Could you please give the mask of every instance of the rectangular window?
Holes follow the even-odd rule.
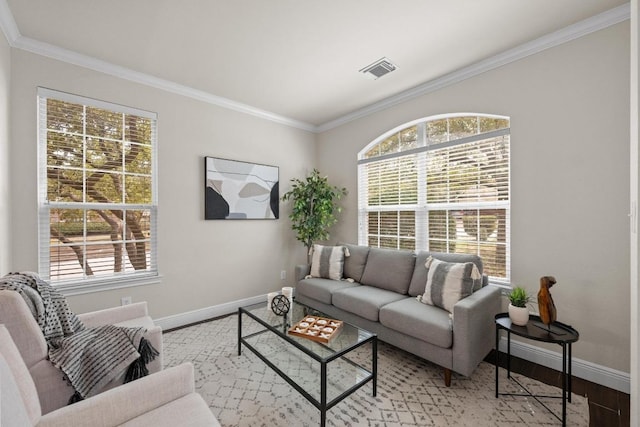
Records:
[[[41,276],[62,289],[90,287],[103,288],[157,276],[156,241],[157,192],[156,187],[156,114],[131,108],[45,89],[38,88],[39,145],[39,270]]]
[[[509,214],[510,202],[509,167],[509,151],[510,135],[508,119],[480,116],[460,116],[421,122],[382,138],[362,151],[358,163],[359,214],[360,218],[359,243],[369,246],[437,252],[477,254],[483,258],[486,273],[496,281],[509,281]],[[402,145],[403,137],[411,135],[411,144]]]

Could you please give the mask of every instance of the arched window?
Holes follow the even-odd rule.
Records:
[[[451,114],[431,117],[408,123],[386,133],[365,147],[358,155],[359,243],[367,246],[440,252],[477,254],[483,258],[486,273],[495,281],[509,281],[509,230],[510,192],[510,123],[508,117],[482,114]]]

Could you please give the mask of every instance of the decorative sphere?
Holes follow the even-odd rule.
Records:
[[[289,312],[290,308],[290,301],[286,296],[282,295],[278,295],[273,298],[271,306],[272,311],[277,315],[282,316],[280,315],[285,315]]]

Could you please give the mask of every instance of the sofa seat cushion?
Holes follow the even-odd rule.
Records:
[[[380,323],[388,328],[403,332],[405,334],[443,348],[450,348],[453,343],[452,323],[449,314],[446,310],[434,306],[426,305],[420,302],[415,298],[407,298],[388,304],[381,308],[379,313]]]
[[[60,378],[62,374],[60,370],[53,365],[49,360],[43,360],[28,369],[34,380],[39,398],[42,414],[48,413],[56,409],[66,406],[75,391],[67,381],[60,382]]]
[[[371,248],[368,255],[361,281],[362,284],[372,286],[402,294],[407,294],[414,269],[415,259],[415,254],[409,251],[403,250],[376,248]]]
[[[337,307],[346,311],[357,315],[371,321],[378,321],[380,308],[392,302],[407,298],[406,296],[398,293],[375,287],[362,285],[360,286],[341,289],[334,291],[332,297],[332,304]]]
[[[302,295],[326,304],[332,304],[332,293],[337,290],[359,286],[359,284],[346,281],[338,281],[329,279],[317,278],[310,278],[299,281],[296,287],[296,295]]]
[[[163,426],[189,426],[193,427],[200,426],[221,426],[201,396],[195,393],[191,393],[130,420],[121,425],[124,427]]]

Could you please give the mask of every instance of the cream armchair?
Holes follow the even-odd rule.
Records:
[[[10,427],[14,426],[61,427],[89,426],[96,427],[123,426],[146,426],[153,427],[172,426],[221,426],[200,395],[194,392],[194,375],[193,366],[188,363],[173,367],[112,389],[87,399],[42,415],[36,387],[18,349],[5,326],[0,324],[0,425]]]
[[[48,351],[45,339],[36,321],[24,300],[17,292],[9,291],[0,291],[0,323],[5,325],[21,355],[24,362],[35,384],[39,398],[40,408],[44,414],[67,405],[70,398],[74,392],[72,388],[63,378],[61,371],[55,367],[47,358]],[[155,325],[148,314],[146,302],[142,302],[125,306],[106,309],[78,315],[79,319],[88,327],[110,324],[132,327],[145,327],[147,331],[145,337],[160,354],[148,365],[149,373],[159,372],[162,368],[162,331],[160,327]],[[124,377],[124,371],[121,376],[105,386],[103,390],[107,390],[121,384]]]

